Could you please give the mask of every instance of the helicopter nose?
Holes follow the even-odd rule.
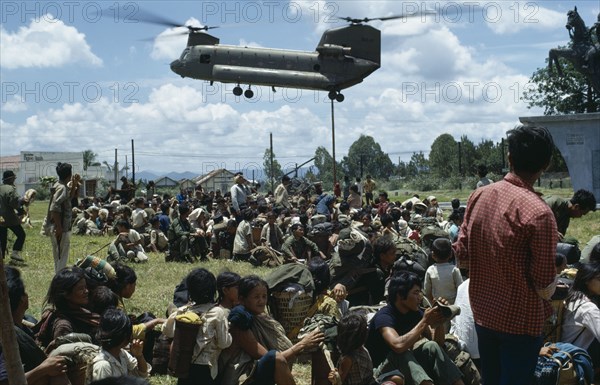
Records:
[[[182,71],[183,67],[184,67],[182,62],[178,59],[176,60],[174,60],[170,65],[171,70],[177,74],[181,75],[183,77]]]

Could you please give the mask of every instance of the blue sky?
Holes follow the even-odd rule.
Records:
[[[135,139],[137,170],[206,172],[219,167],[231,169],[261,169],[264,151],[269,145],[269,133],[273,133],[274,152],[284,166],[310,159],[319,145],[331,150],[330,105],[324,92],[283,90],[273,95],[268,87],[261,87],[253,101],[231,95],[231,86],[179,78],[167,65],[182,52],[187,37],[154,39],[159,35],[173,33],[162,26],[139,23],[143,10],[183,23],[221,26],[210,32],[226,44],[314,51],[324,29],[345,25],[335,17],[377,17],[425,9],[439,10],[439,16],[370,24],[382,30],[382,67],[359,84],[345,91],[346,101],[336,105],[336,155],[339,160],[361,133],[373,136],[396,164],[399,158],[407,162],[414,151],[428,151],[433,140],[442,133],[450,133],[457,139],[464,134],[477,143],[483,139],[499,140],[522,116],[542,114],[540,110],[528,110],[519,97],[533,71],[543,65],[549,49],[567,43],[566,12],[575,5],[588,26],[593,24],[600,10],[600,1],[478,1],[464,2],[404,1],[304,1],[283,2],[226,1],[54,2],[0,2],[0,74],[2,89],[0,111],[0,156],[13,155],[23,151],[80,151],[91,148],[101,161],[112,163],[115,147],[119,150],[121,165],[131,150],[131,139]]]

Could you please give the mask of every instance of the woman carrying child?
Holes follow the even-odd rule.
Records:
[[[237,385],[243,383],[246,378],[252,376],[253,383],[263,385],[292,385],[296,384],[291,372],[291,362],[301,353],[315,347],[324,340],[324,334],[317,330],[310,333],[304,338],[294,345],[288,339],[282,326],[266,313],[268,286],[266,282],[257,276],[253,275],[242,278],[239,282],[238,289],[240,304],[231,310],[229,318],[233,340],[232,346],[223,352],[222,357],[224,364],[221,385]]]
[[[186,283],[191,304],[180,308],[170,316],[164,326],[163,333],[170,338],[174,338],[176,326],[176,316],[188,312],[193,312],[200,316],[202,323],[197,335],[190,368],[187,378],[178,378],[177,385],[193,385],[197,384],[210,385],[217,385],[218,361],[221,351],[231,345],[232,339],[228,329],[227,315],[226,311],[215,303],[215,297],[217,289],[217,283],[214,275],[202,267],[191,271],[186,278]]]
[[[130,319],[122,310],[113,308],[105,311],[101,319],[99,329],[96,336],[101,345],[102,349],[98,355],[92,360],[92,369],[91,380],[95,381],[110,377],[115,377],[127,375],[132,375],[145,378],[149,376],[151,368],[147,363],[143,355],[143,343],[140,339],[131,341],[132,333],[132,325]],[[124,349],[131,342],[130,353]]]

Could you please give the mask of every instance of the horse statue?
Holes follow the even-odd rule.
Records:
[[[558,58],[564,58],[572,63],[575,69],[586,77],[596,92],[600,93],[600,13],[598,16],[598,21],[590,30],[586,27],[585,23],[577,11],[577,6],[567,12],[567,20],[566,27],[569,32],[571,43],[570,48],[554,48],[549,51],[549,72],[553,74],[553,67],[557,69],[559,76],[563,76],[562,69],[558,62]],[[596,41],[594,44],[593,37],[595,32]]]

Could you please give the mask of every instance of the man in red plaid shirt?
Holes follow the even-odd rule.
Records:
[[[509,385],[531,384],[538,354],[543,342],[542,333],[543,322],[551,313],[550,298],[555,288],[555,273],[554,262],[557,240],[557,227],[552,211],[534,191],[533,185],[549,164],[554,144],[549,132],[544,128],[528,126],[520,126],[508,132],[508,157],[511,170],[502,181],[477,189],[469,198],[463,224],[454,247],[461,266],[468,268],[471,280],[469,294],[475,321],[481,358],[482,376],[486,385],[504,384]]]

